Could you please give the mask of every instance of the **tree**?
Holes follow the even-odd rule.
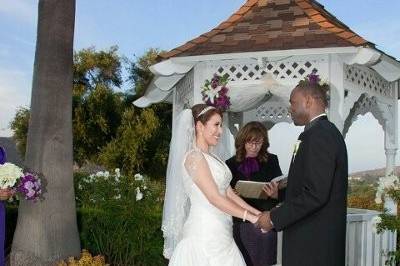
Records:
[[[121,74],[121,59],[117,53],[119,47],[113,46],[108,50],[104,50],[96,51],[94,47],[80,50],[74,54],[74,80],[73,103],[73,124],[74,146],[74,161],[80,165],[89,161],[95,161],[101,149],[115,136],[120,123],[122,114],[125,107],[125,96],[121,93],[117,93],[113,90],[122,86],[123,80]]]
[[[120,168],[124,173],[132,176],[143,169],[143,165],[146,159],[145,151],[146,151],[148,140],[152,138],[156,133],[160,126],[158,118],[152,109],[141,109],[132,107],[124,111],[123,119],[118,131],[116,138],[109,142],[102,150],[99,157],[99,162],[103,165],[110,169],[116,168]]]
[[[158,49],[150,48],[144,55],[138,58],[134,61],[127,60],[129,65],[128,70],[129,75],[128,76],[128,80],[132,85],[132,91],[134,96],[134,100],[142,96],[150,82],[154,76],[149,69],[150,66],[156,63],[161,52],[163,52]]]
[[[31,109],[25,160],[26,165],[29,169],[42,174],[47,184],[44,201],[34,203],[20,200],[17,225],[13,240],[11,256],[11,265],[51,265],[59,259],[79,255],[80,247],[76,216],[75,202],[72,171],[73,156],[72,143],[72,95],[73,73],[73,43],[75,12],[75,0],[39,0],[38,11],[38,26],[35,59],[32,88]]]
[[[143,161],[139,170],[144,172],[148,175],[161,178],[165,177],[166,168],[168,159],[169,146],[171,137],[172,127],[172,105],[165,103],[157,103],[145,109],[151,109],[156,115],[158,119],[158,126],[151,138],[149,138],[145,145]],[[159,54],[163,52],[158,49],[150,48],[143,56],[139,57],[134,61],[129,62],[128,72],[129,72],[128,80],[132,85],[131,91],[134,92],[133,97],[126,97],[131,102],[140,97],[145,93],[145,90],[150,83],[154,76],[148,68],[159,60]],[[158,167],[154,167],[154,165],[158,165]]]
[[[115,137],[119,126],[121,123],[121,117],[125,108],[124,103],[124,95],[120,93],[116,93],[111,89],[105,86],[97,85],[95,89],[90,92],[87,97],[83,97],[73,110],[73,122],[74,144],[74,161],[80,165],[86,162],[91,161],[96,161],[99,153],[104,146]]]
[[[74,141],[73,146],[74,162],[81,166],[87,162],[98,163],[111,167],[127,168],[131,172],[136,171],[160,178],[164,177],[168,158],[169,142],[171,137],[172,109],[170,104],[162,103],[147,107],[153,111],[142,117],[142,109],[132,107],[132,102],[142,94],[153,76],[148,67],[155,63],[159,53],[158,49],[150,49],[142,56],[137,58],[133,61],[126,60],[122,61],[121,57],[117,55],[118,48],[114,46],[107,50],[97,51],[93,48],[83,49],[74,54],[74,79],[73,102],[73,131]],[[129,141],[130,148],[135,149],[137,143],[141,143],[140,156],[135,156],[131,154],[121,154],[122,150],[118,149],[105,148],[111,142],[115,145],[127,144],[122,131],[131,129],[122,120],[124,115],[126,121],[128,115],[135,121],[140,121],[142,127],[146,125],[155,125],[155,127],[147,129],[152,134]],[[29,110],[25,110],[13,120],[14,137],[20,145],[21,150],[25,150],[27,121],[29,120]],[[122,84],[121,70],[122,66],[121,61],[128,65],[129,76],[127,81],[132,84],[131,92],[120,92],[116,91]],[[130,161],[130,166],[121,167],[121,162],[115,161],[118,156]],[[156,163],[160,167],[153,167]],[[116,151],[114,155],[109,154]],[[136,161],[132,161],[134,156]]]
[[[17,111],[13,121],[11,123],[11,128],[14,132],[13,137],[16,142],[17,146],[17,150],[23,158],[25,156],[26,146],[27,136],[29,123],[30,111],[28,108],[20,107]]]
[[[86,94],[100,85],[110,88],[119,87],[121,86],[123,82],[121,72],[121,59],[117,53],[118,51],[118,46],[113,46],[106,50],[96,51],[94,47],[80,50],[74,54],[74,96],[81,96]]]

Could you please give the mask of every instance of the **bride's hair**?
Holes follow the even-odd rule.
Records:
[[[198,121],[199,121],[203,124],[204,124],[215,114],[217,114],[221,116],[222,119],[223,115],[222,110],[221,110],[217,108],[211,108],[208,110],[204,112],[203,111],[210,105],[204,104],[196,104],[191,108],[195,126]]]

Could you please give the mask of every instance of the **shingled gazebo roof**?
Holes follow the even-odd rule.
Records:
[[[165,59],[173,57],[231,53],[299,49],[316,48],[362,46],[375,46],[357,34],[331,14],[320,4],[314,0],[247,0],[245,4],[229,18],[218,26],[181,46],[161,55]]]

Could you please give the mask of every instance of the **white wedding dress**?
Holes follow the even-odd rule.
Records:
[[[246,265],[240,252],[234,241],[232,234],[232,217],[213,206],[194,182],[192,178],[200,178],[195,174],[200,170],[197,165],[205,165],[204,160],[206,161],[220,193],[225,195],[228,187],[232,178],[231,172],[224,162],[217,158],[216,156],[204,153],[196,149],[189,152],[185,158],[186,172],[187,176],[184,179],[184,188],[190,200],[190,210],[186,221],[183,227],[182,238],[174,250],[169,265],[178,266],[244,266]],[[203,159],[203,164],[199,163]]]

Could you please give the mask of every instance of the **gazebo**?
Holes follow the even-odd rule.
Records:
[[[290,91],[303,78],[314,71],[330,83],[330,104],[327,111],[329,118],[345,136],[358,115],[370,112],[377,120],[384,130],[386,162],[386,176],[393,172],[398,144],[398,135],[397,130],[400,69],[400,62],[376,48],[374,44],[361,37],[327,11],[324,7],[314,0],[247,0],[241,8],[214,29],[162,55],[162,61],[150,67],[155,76],[144,95],[133,103],[137,106],[145,107],[158,102],[165,101],[173,104],[173,118],[185,108],[202,101],[201,88],[206,80],[215,74],[228,76],[232,106],[224,120],[226,133],[220,154],[223,158],[231,155],[233,148],[232,137],[240,126],[249,121],[258,120],[269,128],[278,123],[284,122],[288,123],[292,122],[287,110]],[[365,210],[349,210],[348,215],[347,250],[347,265],[380,265],[385,259],[381,252],[395,249],[396,238],[394,233],[387,232],[377,235],[372,230],[371,219],[378,213]]]

